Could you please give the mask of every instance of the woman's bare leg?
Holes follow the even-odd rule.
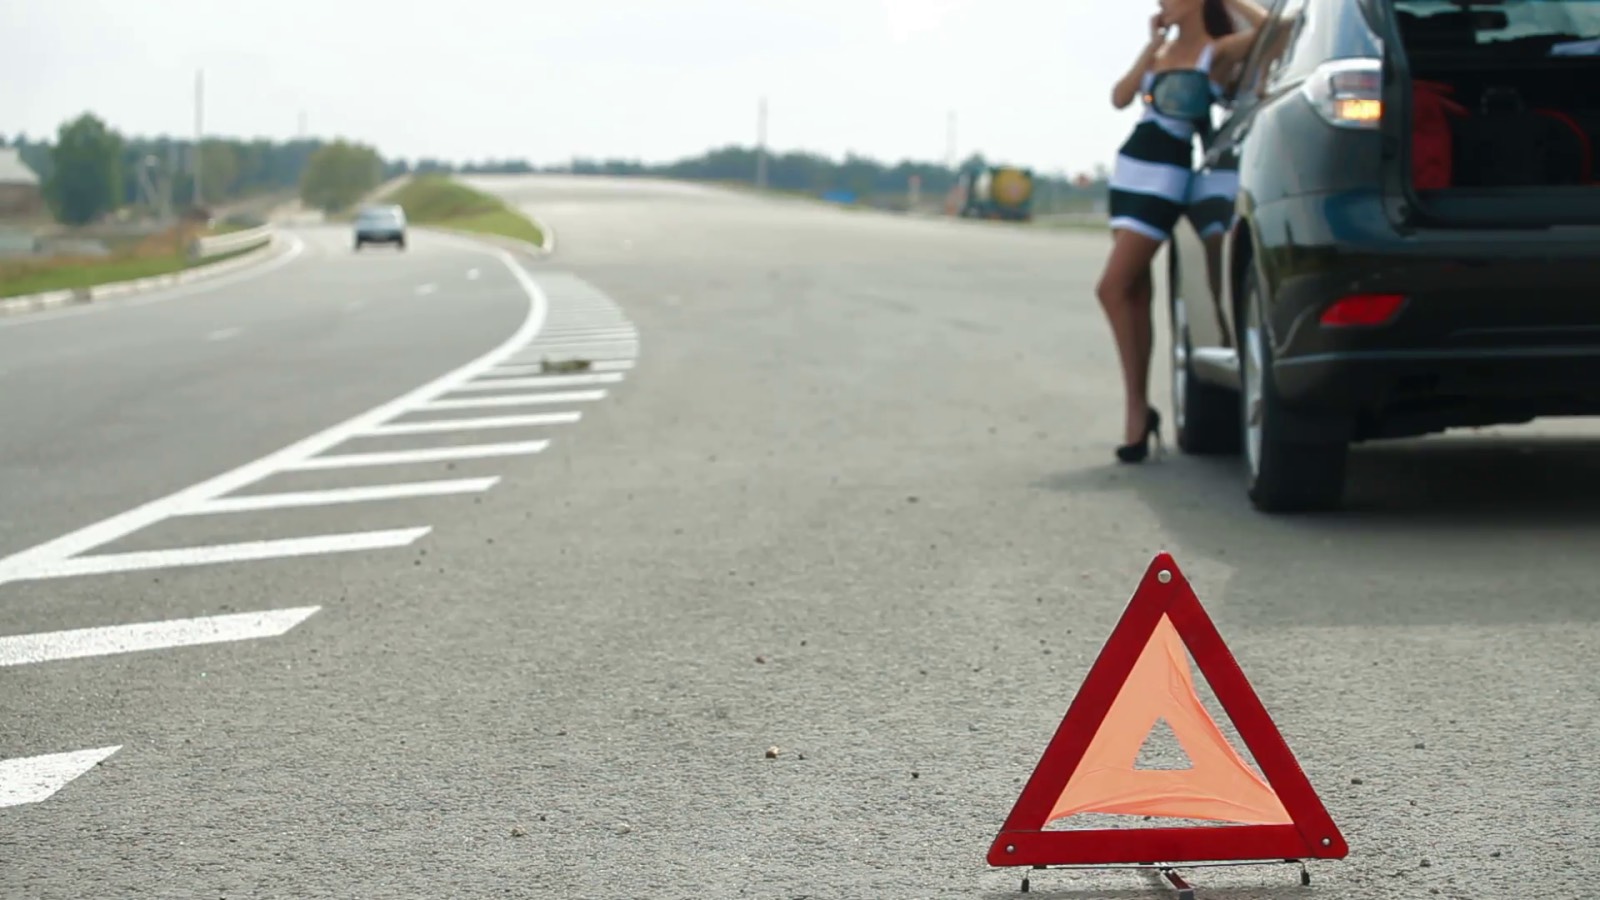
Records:
[[[1163,243],[1138,232],[1115,230],[1113,247],[1097,289],[1097,294],[1109,322],[1120,358],[1125,392],[1125,418],[1124,443],[1137,443],[1145,434],[1148,405],[1148,374],[1153,345],[1151,306],[1153,288],[1151,262]]]

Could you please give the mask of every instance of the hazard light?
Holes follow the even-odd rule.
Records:
[[[1326,327],[1370,327],[1386,324],[1394,318],[1404,303],[1406,297],[1396,294],[1363,294],[1346,297],[1329,306],[1320,317],[1321,324]]]
[[[1380,59],[1356,58],[1335,60],[1319,66],[1303,83],[1301,91],[1325,121],[1337,127],[1356,129],[1377,129],[1382,115],[1382,63]]]

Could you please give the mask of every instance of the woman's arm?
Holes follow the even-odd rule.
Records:
[[[1137,97],[1143,76],[1153,65],[1157,53],[1165,41],[1165,24],[1162,20],[1162,16],[1158,13],[1151,20],[1152,32],[1149,42],[1125,75],[1114,84],[1112,95],[1112,104],[1117,109],[1126,108]]]
[[[1257,29],[1266,18],[1267,14],[1266,9],[1250,0],[1223,0],[1226,7],[1234,14],[1246,20],[1250,30]]]
[[[1227,77],[1219,83],[1228,83],[1234,74],[1233,69],[1244,61],[1267,18],[1267,12],[1249,0],[1224,0],[1230,10],[1250,21],[1250,27],[1218,39],[1215,44],[1213,71]]]

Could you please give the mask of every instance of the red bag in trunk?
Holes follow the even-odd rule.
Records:
[[[1416,81],[1413,91],[1412,155],[1412,180],[1416,190],[1429,190],[1449,187],[1453,181],[1453,133],[1450,120],[1450,115],[1465,116],[1468,109],[1445,96],[1453,92],[1452,86],[1440,82]]]

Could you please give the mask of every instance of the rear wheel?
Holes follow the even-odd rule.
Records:
[[[1342,498],[1348,443],[1344,441],[1310,440],[1290,434],[1289,414],[1276,390],[1272,367],[1272,348],[1265,331],[1261,292],[1255,272],[1248,274],[1244,302],[1243,333],[1239,342],[1242,375],[1241,408],[1242,436],[1247,466],[1247,493],[1256,508],[1266,513],[1324,510],[1337,507]]]
[[[1178,446],[1186,453],[1200,455],[1237,453],[1241,447],[1240,404],[1234,392],[1201,381],[1194,372],[1186,303],[1176,290],[1171,290],[1171,387],[1174,424]]]

